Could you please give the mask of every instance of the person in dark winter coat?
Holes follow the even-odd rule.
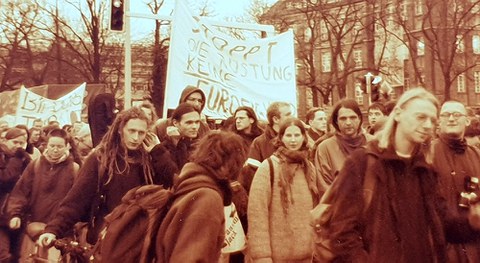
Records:
[[[176,197],[165,217],[157,233],[156,248],[156,262],[160,263],[207,262],[218,262],[225,239],[225,226],[224,207],[231,204],[231,194],[230,181],[235,179],[246,158],[246,154],[242,147],[242,139],[234,133],[221,131],[210,131],[200,141],[198,147],[192,156],[192,162],[186,164],[183,168],[174,189]]]
[[[232,130],[243,138],[246,150],[247,152],[254,139],[261,135],[263,131],[258,125],[258,120],[254,111],[251,107],[245,106],[241,106],[236,109],[233,115],[235,119],[235,125],[233,125]]]
[[[480,177],[480,149],[472,145],[468,145],[464,135],[466,128],[470,123],[465,106],[461,103],[456,101],[447,101],[442,106],[440,113],[438,137],[432,144],[433,154],[433,165],[439,175],[440,194],[447,204],[446,209],[447,213],[452,217],[467,220],[469,212],[469,203],[467,198],[462,198],[461,193],[471,193],[473,189],[465,189],[470,185],[465,185],[465,181],[478,180]],[[480,234],[472,242],[456,244],[450,242],[447,247],[448,251],[448,262],[477,262],[480,258]]]
[[[203,91],[197,87],[191,86],[187,86],[182,92],[179,102],[179,106],[182,103],[186,103],[192,105],[201,115],[206,103],[206,97]],[[173,120],[170,118],[166,119],[160,119],[156,122],[155,126],[156,134],[160,141],[162,142],[169,136],[170,136],[169,132],[172,130],[168,128],[173,126]],[[201,120],[197,138],[201,138],[204,134],[210,130],[210,129],[207,123]]]
[[[200,115],[191,104],[181,103],[172,114],[172,119],[174,127],[178,130],[178,135],[168,137],[163,141],[161,143],[157,152],[160,161],[153,163],[155,170],[159,172],[159,184],[162,184],[166,188],[173,186],[175,176],[188,161],[191,154],[194,148],[193,145],[194,140],[198,137],[198,132],[200,124]]]
[[[155,153],[159,143],[154,134],[148,134],[148,118],[141,109],[134,107],[118,114],[111,127],[95,150],[87,157],[79,172],[78,178],[62,202],[55,216],[48,223],[44,233],[39,238],[39,243],[44,246],[48,246],[56,237],[64,237],[72,228],[75,223],[85,220],[89,222],[87,237],[87,241],[92,244],[96,243],[98,235],[104,224],[104,216],[111,212],[121,201],[127,191],[137,186],[157,183],[157,174],[152,167],[152,162],[158,161],[158,157]]]
[[[289,103],[283,102],[274,102],[270,104],[267,110],[268,125],[265,129],[263,134],[254,139],[249,149],[246,165],[242,170],[239,181],[248,192],[255,173],[258,168],[263,161],[274,153],[276,147],[274,146],[273,139],[276,138],[281,122],[292,115],[292,109]]]
[[[69,150],[69,136],[66,131],[59,129],[53,129],[47,137],[47,146],[41,157],[29,164],[16,184],[10,196],[7,207],[7,211],[10,218],[10,228],[15,229],[20,228],[23,219],[27,219],[31,222],[40,222],[45,223],[49,221],[56,211],[59,205],[70,189],[73,184],[75,174],[80,166],[74,162]]]
[[[431,158],[424,144],[432,137],[437,119],[439,104],[436,98],[423,88],[409,89],[399,99],[393,111],[387,120],[379,138],[368,143],[366,148],[361,148],[353,152],[346,162],[331,187],[338,188],[331,204],[332,214],[330,227],[326,232],[315,229],[315,235],[325,235],[332,243],[331,250],[336,257],[330,262],[446,262],[446,240],[455,237],[470,238],[478,233],[480,226],[480,207],[474,207],[467,220],[458,221],[454,218],[449,217],[443,208],[444,203],[438,195],[437,175],[430,164]],[[366,175],[366,170],[370,171],[374,183],[372,188],[364,188],[363,181]],[[323,249],[316,243],[314,247],[316,260],[321,259]],[[368,205],[364,201],[364,193],[371,193],[371,200]],[[368,158],[374,158],[370,165],[367,169]]]
[[[8,226],[9,220],[6,208],[8,197],[13,188],[31,159],[30,155],[25,150],[27,142],[27,134],[25,130],[16,128],[11,128],[6,133],[4,142],[0,146],[0,262],[5,262],[14,261],[18,255],[19,241],[19,231],[11,231]]]
[[[88,122],[90,126],[93,145],[93,147],[97,146],[101,142],[102,138],[107,132],[109,127],[112,123],[115,117],[115,108],[116,104],[114,95],[110,93],[100,93],[90,99],[88,107]]]

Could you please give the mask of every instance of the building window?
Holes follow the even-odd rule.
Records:
[[[415,10],[415,15],[422,15],[423,13],[423,0],[416,0],[415,2],[414,0]]]
[[[472,39],[472,43],[473,53],[476,54],[480,54],[480,36],[478,35],[473,35]]]
[[[331,54],[328,52],[322,54],[322,71],[325,72],[331,72]]]
[[[456,52],[459,53],[463,53],[465,51],[465,47],[463,37],[462,35],[457,35],[456,38]]]
[[[362,50],[354,50],[353,55],[354,55],[354,59],[355,67],[357,68],[361,68],[363,63],[361,62],[363,62],[362,55]]]
[[[462,74],[458,75],[457,80],[457,92],[460,93],[464,93],[466,92],[465,87],[465,76],[463,72]]]
[[[475,93],[480,93],[480,71],[475,71],[474,74],[474,89]]]
[[[328,40],[328,28],[326,22],[324,20],[320,20],[320,39],[323,40]]]
[[[355,98],[356,102],[360,105],[363,105],[364,101],[364,98],[361,83],[357,83],[359,82],[355,83]]]
[[[403,2],[400,6],[400,17],[402,21],[406,21],[408,16],[408,6],[406,2]]]
[[[425,45],[423,37],[421,37],[417,42],[417,55],[419,56],[423,56],[425,53]]]

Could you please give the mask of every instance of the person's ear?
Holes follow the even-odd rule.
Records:
[[[253,118],[249,118],[250,125],[251,124],[253,124],[254,123],[254,119]]]

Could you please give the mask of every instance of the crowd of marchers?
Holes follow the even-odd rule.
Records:
[[[303,121],[293,116],[291,105],[285,102],[273,102],[267,107],[267,124],[262,124],[251,107],[241,106],[218,128],[209,127],[202,112],[206,102],[204,91],[195,87],[187,87],[183,91],[177,108],[165,119],[158,119],[151,101],[145,100],[141,105],[115,113],[115,100],[109,94],[100,94],[94,107],[89,108],[88,123],[78,122],[60,127],[57,121],[45,125],[39,118],[32,126],[0,124],[0,262],[30,262],[34,249],[48,248],[57,240],[86,233],[83,241],[94,246],[99,239],[107,216],[120,204],[125,194],[136,187],[150,184],[161,185],[174,193],[174,198],[155,235],[150,262],[472,262],[479,262],[480,255],[480,121],[473,111],[457,100],[441,102],[424,88],[409,89],[394,101],[371,103],[365,118],[357,102],[351,99],[342,99],[329,109],[311,108]],[[224,209],[233,202],[247,238],[246,246],[239,251],[228,254],[222,251],[226,229]],[[102,262],[109,262],[107,257],[100,257]]]

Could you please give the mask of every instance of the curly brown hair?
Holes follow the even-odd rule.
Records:
[[[215,130],[207,133],[198,143],[194,152],[191,157],[192,162],[196,163],[217,172],[216,176],[217,176],[219,180],[236,180],[241,168],[245,162],[247,157],[246,151],[244,150],[242,137],[230,131],[225,131]]]
[[[144,120],[148,124],[150,123],[149,119],[141,109],[137,107],[133,107],[117,114],[117,115],[111,126],[100,142],[95,151],[98,153],[97,158],[100,164],[108,174],[108,179],[104,185],[108,184],[112,179],[115,172],[118,174],[122,174],[130,170],[130,166],[128,160],[128,150],[124,145],[124,141],[122,143],[123,129],[129,120],[136,119]],[[139,150],[141,158],[140,162],[142,163],[144,170],[145,182],[152,184],[153,182],[153,172],[150,155],[142,146]],[[123,172],[119,167],[118,160],[122,158],[125,162]]]

